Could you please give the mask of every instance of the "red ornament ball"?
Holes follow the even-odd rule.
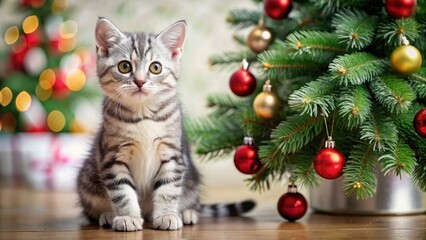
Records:
[[[423,138],[426,138],[426,108],[423,108],[417,112],[413,120],[413,122],[414,128],[418,135]]]
[[[233,93],[237,95],[242,97],[247,96],[251,94],[255,91],[256,87],[256,80],[254,76],[247,70],[244,69],[240,69],[233,74],[230,79],[229,85]]]
[[[410,17],[415,13],[417,4],[417,0],[386,0],[385,3],[385,8],[388,14],[392,17],[397,19],[402,18],[406,18]]]
[[[246,144],[246,145],[239,146],[236,151],[234,157],[234,163],[236,167],[241,173],[246,174],[253,174],[260,170],[262,166],[262,164],[259,159],[258,154],[258,150],[257,146],[251,145]]]
[[[291,193],[293,192],[289,192],[282,195],[279,200],[277,206],[278,211],[281,216],[291,222],[292,222],[303,217],[307,210],[308,206],[307,202],[303,195],[297,192]]]
[[[292,8],[292,0],[265,0],[264,3],[264,10],[269,17],[276,20],[280,20],[286,17],[291,10]]]
[[[343,168],[345,165],[345,158],[341,152],[333,148],[325,148],[320,151],[316,154],[314,161],[314,167],[317,173],[322,177],[328,179],[335,179],[339,177],[343,174]]]
[[[35,31],[29,34],[25,34],[24,36],[26,43],[28,47],[29,48],[36,47],[40,45],[42,41],[42,35],[40,31],[38,30]]]

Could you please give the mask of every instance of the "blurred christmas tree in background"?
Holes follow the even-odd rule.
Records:
[[[318,186],[318,178],[335,179],[342,176],[344,180],[344,189],[347,194],[354,193],[360,199],[374,197],[376,189],[376,173],[401,175],[403,171],[412,177],[413,181],[422,191],[426,191],[426,66],[426,1],[378,0],[299,0],[255,0],[256,8],[252,10],[240,9],[230,11],[226,21],[237,31],[234,39],[242,46],[237,50],[210,57],[210,64],[218,68],[236,69],[229,82],[232,92],[239,97],[223,93],[211,94],[207,100],[212,112],[205,118],[187,121],[187,127],[190,137],[197,145],[197,153],[208,158],[220,157],[235,151],[234,161],[238,170],[250,176],[247,180],[252,190],[266,190],[271,182],[290,177],[290,182],[302,186]],[[306,206],[299,196],[284,196],[280,203],[285,206],[287,200]],[[298,211],[295,216],[285,217],[294,220],[303,215],[304,211]],[[292,185],[288,194],[297,193]]]
[[[77,41],[78,26],[76,22],[69,19],[69,5],[68,0],[21,0],[16,3],[16,14],[23,17],[21,22],[7,25],[3,23],[3,38],[8,48],[0,51],[0,61],[2,65],[0,76],[0,132],[10,133],[19,132],[83,132],[87,131],[84,121],[85,116],[78,115],[80,104],[84,103],[98,95],[98,91],[87,85],[88,75],[94,70],[95,58],[91,50],[78,46]]]

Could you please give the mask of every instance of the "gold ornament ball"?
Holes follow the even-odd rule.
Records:
[[[272,41],[273,37],[273,36],[270,30],[263,26],[256,26],[249,34],[247,41],[247,43],[250,48],[253,52],[258,53],[262,52],[268,48]]]
[[[280,100],[273,92],[267,91],[263,91],[257,95],[253,103],[253,107],[255,112],[258,117],[265,119],[271,119],[275,117],[278,113],[281,108],[282,104]]]
[[[403,74],[411,74],[417,71],[421,66],[422,62],[422,58],[421,54],[417,48],[413,46],[409,45],[401,45],[394,50],[391,55],[390,60],[391,67],[397,72]]]

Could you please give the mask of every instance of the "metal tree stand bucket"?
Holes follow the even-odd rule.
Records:
[[[426,194],[421,192],[411,181],[410,177],[402,173],[402,179],[392,174],[385,176],[380,172],[376,174],[377,180],[377,190],[376,195],[372,198],[364,200],[357,200],[355,194],[348,196],[345,195],[343,189],[343,176],[335,180],[322,180],[319,188],[312,189],[310,193],[310,205],[312,209],[318,212],[334,214],[374,215],[397,215],[420,214],[426,212]]]

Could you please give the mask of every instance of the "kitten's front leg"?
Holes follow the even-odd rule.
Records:
[[[182,228],[183,225],[179,210],[179,200],[182,194],[182,185],[184,169],[185,167],[180,152],[175,154],[162,154],[161,159],[161,166],[155,178],[153,189],[153,223],[155,228],[163,230],[176,230]]]
[[[129,148],[134,148],[135,146],[131,144],[128,144],[123,147],[122,146],[117,154],[107,154],[111,156],[108,160],[103,162],[102,169],[103,180],[108,192],[114,212],[115,216],[112,222],[112,229],[119,231],[135,231],[142,230],[143,220],[141,216],[141,210],[138,201],[135,184],[133,180],[128,162],[131,157]]]

